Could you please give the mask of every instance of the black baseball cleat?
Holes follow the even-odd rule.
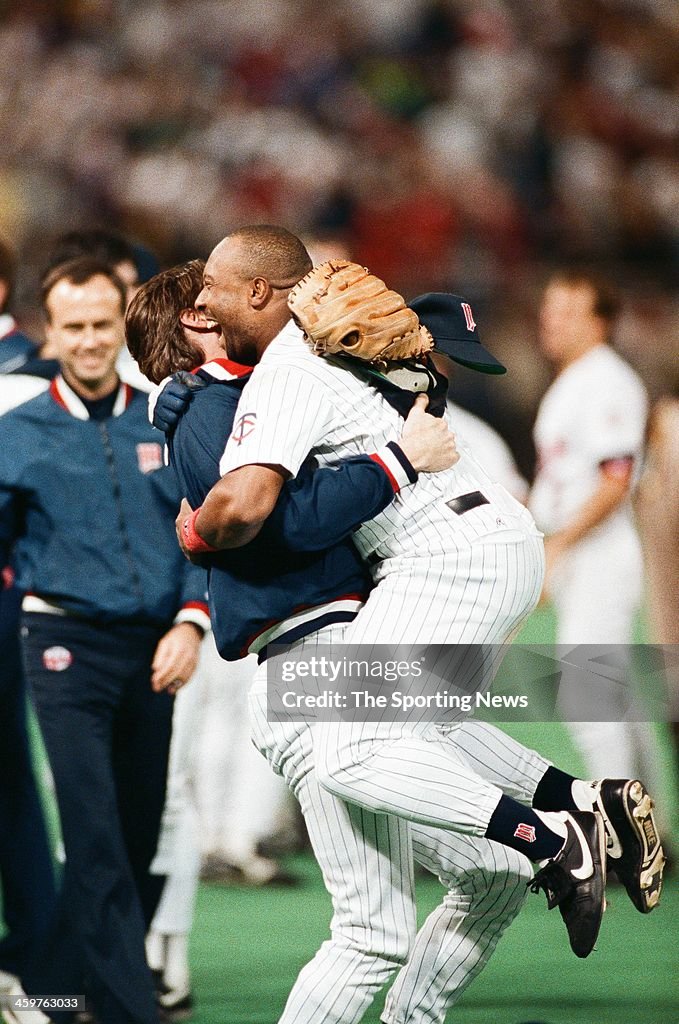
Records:
[[[566,814],[567,837],[560,852],[537,873],[529,885],[533,893],[543,889],[547,896],[548,910],[558,906],[568,932],[571,949],[580,958],[586,958],[593,949],[598,935],[605,906],[606,862],[606,836],[603,818],[599,813],[577,811]]]
[[[654,803],[640,780],[616,780],[606,779],[597,784],[598,792],[595,808],[602,815],[607,836],[607,862],[609,871],[614,872],[626,890],[634,906],[642,913],[649,913],[658,905],[661,893],[665,858],[653,812]]]

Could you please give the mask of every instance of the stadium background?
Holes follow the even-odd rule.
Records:
[[[478,379],[461,373],[455,396],[498,426],[527,474],[533,459],[529,429],[549,375],[535,346],[537,298],[549,266],[581,261],[600,267],[620,283],[626,303],[616,343],[642,374],[653,396],[676,392],[679,247],[679,172],[677,168],[679,11],[673,0],[448,0],[357,0],[344,6],[292,0],[170,0],[150,3],[131,0],[24,0],[0,3],[0,231],[21,254],[17,312],[26,329],[41,334],[35,299],[39,268],[50,239],[75,226],[102,224],[118,228],[156,254],[162,265],[205,253],[233,226],[256,221],[281,223],[310,238],[335,239],[406,295],[437,288],[462,292],[474,305],[485,343],[511,367],[507,379],[492,384],[492,398]],[[600,951],[584,966],[568,954],[558,922],[531,902],[452,1018],[468,1024],[487,1020],[667,1024],[679,1019],[676,961],[677,894],[667,891],[662,911],[643,921],[617,893],[605,922]],[[326,933],[330,907],[312,863],[302,860],[305,888],[284,892],[202,888],[192,947],[198,1022],[272,1022],[297,971]],[[573,769],[578,765],[561,729],[526,726],[523,734]],[[542,615],[530,625],[532,639],[550,640],[551,622]],[[423,907],[432,905],[439,889],[422,882]],[[666,798],[674,792],[668,748]]]

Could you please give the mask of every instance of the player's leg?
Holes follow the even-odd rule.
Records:
[[[411,848],[408,824],[402,820],[374,814],[339,800],[319,785],[314,772],[313,730],[302,723],[267,722],[266,689],[261,673],[250,695],[251,718],[255,743],[277,772],[281,773],[299,800],[313,849],[333,904],[331,938],[323,944],[312,961],[303,968],[288,999],[280,1024],[352,1024],[360,1019],[375,995],[406,960],[415,931]]]
[[[173,1014],[190,1010],[192,1002],[188,956],[188,943],[192,926],[200,865],[198,842],[199,830],[191,776],[194,741],[202,709],[203,689],[199,668],[189,684],[182,688],[175,699],[166,797],[157,849],[150,871],[166,878],[161,897],[146,938],[147,961],[161,990],[160,1003],[166,1009],[171,1009]]]
[[[358,640],[370,655],[375,645],[366,646],[368,636],[401,641],[412,606],[430,608],[431,642],[445,644],[444,656],[450,658],[455,686],[463,693],[489,684],[503,643],[538,597],[542,576],[542,548],[538,537],[515,543],[471,545],[423,569],[420,558],[382,570],[382,578],[355,622],[344,633],[344,648]],[[490,821],[501,801],[508,825],[521,808],[457,755],[453,743],[442,743],[430,722],[418,721],[390,721],[387,715],[380,721],[318,723],[317,769],[320,782],[339,797],[357,803],[374,812],[400,814],[414,822],[485,837]],[[563,826],[551,822],[551,835],[544,834],[545,824],[531,821],[530,825],[547,841],[532,849],[536,860],[552,856],[564,840]],[[515,831],[523,819],[517,818],[508,837],[509,845],[515,846]]]
[[[526,747],[498,728],[488,723],[469,718],[452,726],[442,726],[439,730],[444,737],[463,753],[465,758],[478,774],[521,803],[532,806],[535,793],[540,783],[553,765],[536,751]],[[544,810],[562,810],[575,809],[575,804],[568,803],[561,806],[539,807]]]
[[[608,847],[609,865],[620,878],[637,909],[646,914],[657,905],[661,891],[664,862],[659,830],[646,786],[657,788],[657,742],[650,726],[636,709],[631,685],[630,643],[635,613],[640,597],[641,562],[636,539],[629,537],[614,559],[594,541],[574,552],[572,560],[557,576],[554,590],[558,619],[557,642],[574,646],[589,645],[595,654],[599,645],[605,645],[606,671],[598,673],[596,688],[576,670],[563,670],[558,707],[589,772],[596,777],[606,778],[597,801],[612,837]],[[645,785],[638,780],[641,763],[652,768]],[[591,717],[583,711],[592,708]]]
[[[601,920],[605,879],[605,838],[601,818],[590,813],[561,816],[524,807],[475,772],[463,758],[457,758],[452,744],[442,744],[422,722],[380,722],[319,724],[318,773],[320,782],[339,797],[377,813],[401,815],[413,822],[490,839],[522,852],[536,863],[560,858],[556,866],[568,876],[561,898],[580,881],[571,871],[591,862],[592,866],[581,886],[588,889],[584,902],[589,916],[580,934],[580,905],[575,918],[565,916],[574,951],[582,957],[590,952]],[[445,644],[456,669],[454,684],[462,693],[489,687],[493,679],[478,675],[486,670],[485,657],[466,657],[465,649],[479,652],[479,645],[487,645],[492,653],[486,662],[492,672],[498,665],[492,655],[521,622],[538,597],[542,580],[542,546],[539,538],[530,534],[516,542],[475,544],[444,559],[422,577],[397,565],[392,572],[382,569],[383,577],[356,621],[368,614],[359,630],[349,626],[344,643],[366,642],[371,635],[382,641],[400,642],[399,658],[409,638],[409,608],[429,606],[430,642]]]
[[[581,542],[556,569],[552,587],[557,619],[557,644],[574,646],[585,645],[605,645],[607,671],[599,674],[593,687],[591,676],[563,666],[557,707],[591,776],[599,779],[607,775],[632,778],[638,771],[634,733],[627,719],[634,718],[634,698],[630,685],[631,668],[630,655],[634,618],[641,600],[642,560],[637,538],[623,533],[618,538],[618,545],[600,541],[595,537]]]
[[[112,740],[112,754],[123,837],[142,907],[146,928],[150,926],[162,893],[165,878],[149,870],[156,853],[166,794],[174,699],[168,692],[154,693],[150,686],[151,663],[160,634],[156,631],[128,631],[125,688],[114,726]]]
[[[24,649],[28,679],[34,694],[39,721],[55,782],[66,856],[62,903],[65,907],[64,932],[51,945],[52,956],[42,958],[23,981],[28,991],[68,995],[78,990],[72,984],[82,984],[79,975],[75,980],[61,967],[64,956],[71,962],[75,952],[88,981],[95,1009],[102,1019],[115,1024],[156,1024],[157,1014],[152,985],[144,954],[144,921],[123,839],[111,754],[112,723],[120,703],[123,683],[119,670],[120,640],[113,644],[106,632],[74,620],[44,615],[25,615]]]
[[[268,768],[251,744],[247,696],[257,668],[257,659],[253,655],[228,664],[220,658],[211,638],[204,645],[202,664],[207,670],[207,699],[210,711],[206,714],[199,754],[198,787],[205,877],[218,879],[225,874],[242,873],[243,878],[253,884],[263,884],[284,876],[277,860],[259,855],[258,844],[279,826],[289,796],[284,784]]]
[[[531,863],[519,853],[485,840],[476,840],[446,832],[415,825],[411,829],[415,860],[438,876],[448,891],[441,903],[427,918],[418,932],[406,966],[400,971],[387,997],[382,1019],[387,1024],[443,1024],[446,1014],[488,962],[502,934],[518,913],[526,898],[527,886],[533,874]]]
[[[415,911],[413,895],[412,860],[408,822],[386,815],[376,815],[334,797],[320,786],[312,770],[301,779],[296,791],[308,830],[310,841],[333,905],[330,938],[323,943],[314,957],[301,971],[289,996],[279,1024],[354,1024],[360,1020],[377,993],[407,959],[415,933]]]
[[[598,784],[578,778],[562,770],[533,750],[524,746],[502,730],[489,723],[468,719],[451,727],[437,727],[443,738],[452,743],[476,772],[499,788],[518,802],[542,811],[597,811]]]
[[[32,760],[27,726],[26,691],[19,641],[19,614],[20,596],[14,588],[0,592],[0,712],[0,887],[2,891],[2,915],[6,929],[0,941],[0,971],[17,976],[47,936],[55,910],[56,900],[52,860]]]
[[[462,696],[489,688],[502,658],[502,646],[538,600],[543,576],[543,551],[540,536],[511,531],[505,543],[456,544],[448,555],[390,559],[378,566],[378,584],[356,619],[345,632],[344,645],[360,645],[359,655],[369,657],[377,643],[398,648],[399,657],[428,655],[427,645],[436,645],[436,667],[427,669],[440,688],[454,687]],[[321,728],[317,767],[321,781],[343,798],[363,800],[370,794],[354,769],[359,765],[365,767],[371,758],[374,773],[378,767],[373,756],[381,746],[390,746],[392,755],[405,742],[412,748],[403,752],[403,764],[411,760],[413,742],[417,743],[423,723],[413,719],[414,711],[405,722],[384,721],[328,723]],[[435,793],[415,773],[402,795],[411,808],[416,801],[423,812],[434,797],[441,812],[436,820],[422,821],[433,826],[466,828],[463,816],[456,821],[455,808],[463,812],[459,783],[440,774],[438,761],[429,765],[430,751],[423,745],[424,767],[430,766],[435,776]],[[398,813],[399,791],[395,791],[388,764],[383,764],[384,774],[373,774],[372,783],[386,795],[392,790],[395,802],[387,807],[372,805],[370,809]],[[497,802],[499,792],[479,776],[475,783],[474,802],[482,815]],[[450,712],[448,721],[468,716],[469,709],[464,707]]]

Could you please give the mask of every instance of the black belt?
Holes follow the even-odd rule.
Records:
[[[489,504],[488,499],[479,491],[475,491],[457,497],[452,499],[446,503],[449,508],[458,515],[462,515],[467,512],[481,505]]]

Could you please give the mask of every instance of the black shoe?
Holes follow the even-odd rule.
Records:
[[[598,784],[598,795],[595,806],[602,815],[607,836],[608,871],[614,872],[623,885],[635,907],[642,913],[649,913],[658,905],[662,886],[665,858],[652,809],[655,804],[639,780],[614,780],[606,779]]]
[[[566,815],[567,837],[561,851],[539,871],[529,885],[533,893],[543,889],[547,896],[548,910],[558,906],[568,932],[571,948],[578,958],[586,958],[593,950],[599,931],[605,904],[606,862],[606,835],[602,816],[598,813],[576,811]]]

